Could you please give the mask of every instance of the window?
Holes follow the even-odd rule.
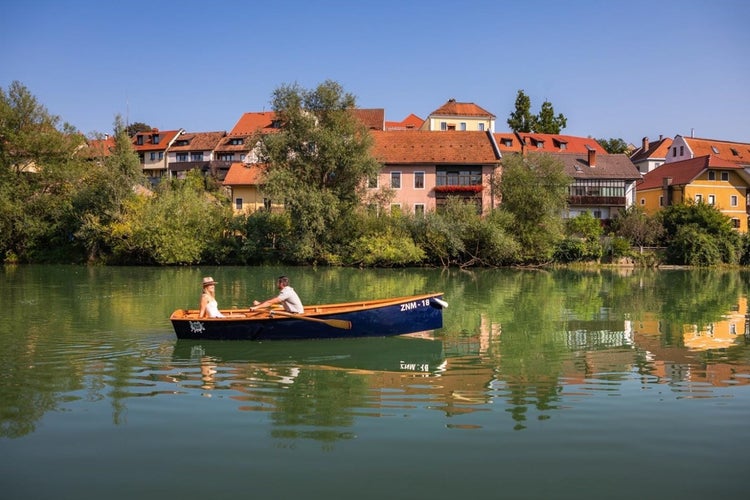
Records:
[[[160,140],[160,138],[159,134],[153,134],[152,137],[152,143],[155,144],[159,144]]]
[[[391,188],[396,189],[400,189],[401,187],[401,172],[391,172]]]
[[[150,154],[150,158],[148,158],[152,161],[156,160],[156,154],[155,152],[151,152]]]
[[[414,211],[415,215],[420,216],[424,216],[425,210],[425,205],[420,203],[418,203],[414,205]]]
[[[701,194],[697,194],[695,197],[695,202],[698,203],[702,203],[703,199],[702,195]]]
[[[164,153],[165,152],[159,152],[158,155],[158,159],[161,160],[163,159]]]
[[[379,183],[379,178],[377,174],[372,176],[371,176],[368,181],[368,188],[374,189],[378,187]]]
[[[203,161],[203,152],[194,152],[192,153],[191,154],[191,161]]]
[[[448,129],[447,124],[446,122],[441,122],[440,125],[440,130],[442,130],[444,131]]]
[[[732,195],[731,197],[730,195],[730,204],[733,208],[734,207],[738,206],[738,198],[736,195]]]
[[[239,211],[243,209],[243,198],[236,198],[235,201],[235,209]]]
[[[715,172],[716,171],[709,171],[708,174],[708,180],[714,180],[716,179]]]
[[[739,152],[735,149],[734,148],[730,148],[731,151],[734,156],[739,156]]]
[[[711,205],[715,205],[715,195],[711,194],[709,195],[708,196],[708,204]]]
[[[675,147],[672,148],[673,152],[673,157],[676,157],[677,155],[677,148]]]
[[[732,221],[733,228],[737,229],[740,228],[740,220],[737,218],[732,218],[731,223]]]
[[[270,211],[271,210],[272,202],[270,198],[265,198],[263,199],[264,209],[268,211]]]
[[[711,146],[711,149],[714,154],[719,154],[719,149],[715,146]]]
[[[484,131],[485,129],[485,124],[483,123],[479,123],[478,126],[478,130],[480,131]]]
[[[593,217],[597,219],[602,219],[602,214],[601,210],[593,210]]]
[[[188,154],[186,153],[177,153],[176,156],[176,161],[180,162],[184,162],[188,161]]]
[[[234,153],[219,153],[218,158],[219,161],[233,161],[234,157]]]
[[[144,143],[144,139],[143,135],[138,135],[136,140],[136,144],[139,145],[143,145]]]
[[[414,188],[417,189],[424,189],[424,177],[425,173],[420,171],[414,173]]]
[[[721,172],[721,180],[724,181],[728,181],[728,176],[729,178],[728,172]]]
[[[230,145],[243,145],[244,141],[244,139],[242,138],[231,138],[229,142]]]
[[[466,131],[466,122],[460,122],[459,127],[460,130],[462,131]]]
[[[684,154],[684,146],[680,146],[680,156],[683,156]]]
[[[663,196],[659,196],[659,206],[664,206],[664,198]],[[644,205],[645,203],[645,199],[641,199],[641,205]]]
[[[513,142],[512,139],[508,138],[503,138],[502,141],[503,145],[507,147],[511,147]]]

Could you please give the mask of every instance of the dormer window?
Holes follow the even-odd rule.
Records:
[[[275,129],[281,128],[281,120],[277,119],[273,119],[271,123],[271,127]]]
[[[152,143],[155,144],[159,144],[160,140],[160,135],[158,134],[153,134],[152,137]]]
[[[730,148],[731,151],[734,156],[739,156],[739,152],[734,148]]]
[[[535,144],[538,149],[542,149],[544,146],[544,141],[542,140],[534,140]]]
[[[502,141],[503,145],[507,147],[511,147],[513,142],[512,139],[508,138],[503,138]]]
[[[244,141],[243,138],[231,138],[229,142],[230,145],[243,145]]]
[[[711,149],[714,154],[719,154],[719,149],[715,146],[711,146]]]
[[[138,145],[142,145],[144,144],[144,140],[143,135],[138,134],[136,138],[136,144]]]
[[[557,139],[553,139],[553,146],[561,150],[566,150],[567,148],[567,142]]]
[[[185,146],[189,145],[189,141],[185,139],[181,139],[183,140],[178,140],[175,145],[178,146]]]

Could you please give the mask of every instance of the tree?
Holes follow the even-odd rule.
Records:
[[[568,188],[573,179],[564,172],[564,165],[558,160],[549,155],[541,153],[533,153],[526,155],[516,154],[506,155],[503,159],[503,173],[494,186],[501,194],[501,204],[500,209],[511,214],[515,221],[509,227],[520,244],[522,260],[527,263],[539,263],[549,261],[553,254],[555,246],[564,236],[564,228],[562,214],[567,205]]]
[[[561,114],[555,116],[553,107],[550,101],[545,101],[542,105],[540,112],[534,121],[534,132],[548,134],[558,134],[567,126],[567,119]]]
[[[264,190],[274,198],[284,202],[291,215],[293,256],[300,262],[329,262],[336,259],[340,245],[346,241],[346,236],[335,229],[359,207],[367,179],[379,173],[380,165],[370,154],[372,139],[365,126],[351,111],[357,106],[354,96],[345,92],[339,84],[330,80],[309,91],[296,85],[283,85],[273,92],[272,106],[281,124],[280,132],[259,137],[260,159],[269,165]]]
[[[153,129],[151,126],[141,122],[136,122],[127,125],[125,130],[128,136],[132,138],[139,132],[147,132]]]
[[[650,216],[640,207],[634,205],[617,214],[612,221],[611,228],[616,235],[627,239],[632,245],[640,247],[641,254],[644,246],[652,246],[658,243],[664,232],[664,228],[658,218],[654,216]]]
[[[515,102],[515,110],[510,116],[507,122],[509,126],[514,132],[527,133],[532,132],[536,133],[555,134],[559,134],[567,125],[567,119],[561,114],[555,115],[552,103],[549,100],[544,102],[538,115],[531,114],[531,102],[529,97],[525,94],[523,90],[519,90]]]
[[[629,146],[623,139],[619,138],[615,138],[605,139],[601,138],[595,140],[610,154],[625,154],[629,152]]]

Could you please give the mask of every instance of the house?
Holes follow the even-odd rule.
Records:
[[[495,116],[477,105],[473,103],[468,103],[458,102],[454,99],[449,99],[445,104],[431,113],[421,126],[420,130],[431,131],[485,131],[494,132],[495,126]]]
[[[215,150],[220,141],[228,134],[224,131],[217,131],[213,132],[195,132],[191,133],[183,132],[174,140],[167,153],[167,166],[170,176],[184,178],[188,170],[198,169],[205,174],[209,173],[220,179],[221,170],[214,158]]]
[[[564,217],[573,218],[586,212],[605,222],[611,219],[619,212],[633,205],[636,200],[636,183],[643,178],[626,154],[600,154],[596,148],[589,148],[585,154],[575,153],[548,153],[553,157],[562,162],[566,173],[573,178],[573,182],[569,187],[568,210]]]
[[[713,205],[732,220],[733,226],[739,231],[744,233],[748,231],[747,197],[750,184],[750,175],[741,164],[711,155],[705,155],[699,157],[667,162],[643,176],[643,180],[637,186],[638,204],[648,213],[652,214],[666,206],[692,201]],[[672,147],[686,146],[675,139]]]
[[[445,204],[448,196],[456,196],[475,203],[479,212],[484,213],[497,205],[497,198],[492,189],[492,180],[500,171],[500,153],[491,133],[474,131],[467,132],[455,131],[398,130],[394,131],[371,131],[374,142],[372,154],[383,166],[377,178],[370,183],[369,188],[371,195],[380,187],[392,188],[394,196],[390,207],[404,212],[419,214],[435,210]]]
[[[231,165],[225,178],[222,184],[231,189],[231,197],[235,214],[244,214],[248,215],[258,210],[262,209],[271,210],[272,206],[270,198],[266,197],[262,192],[262,184],[266,166],[259,164],[249,164],[240,162],[236,162]]]
[[[654,142],[650,142],[648,137],[643,137],[641,146],[630,153],[630,158],[641,174],[645,174],[665,163],[668,154],[673,141],[671,138],[665,138],[660,135],[658,140]]]
[[[157,184],[168,172],[167,167],[166,152],[178,136],[185,131],[181,129],[177,130],[161,131],[153,127],[153,130],[137,132],[132,139],[132,144],[138,156],[145,175],[149,180],[152,185]]]
[[[709,155],[716,157],[718,159],[744,166],[745,167],[750,167],[750,143],[743,143],[710,139],[687,137],[676,135],[671,145],[670,150],[665,160],[667,162],[674,162],[681,161],[686,159]]]

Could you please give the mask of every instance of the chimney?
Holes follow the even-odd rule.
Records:
[[[648,137],[643,137],[642,142],[642,151],[645,152],[648,150],[649,146],[649,141]]]
[[[588,163],[590,168],[596,167],[596,151],[595,149],[588,146],[587,145],[588,153]]]

